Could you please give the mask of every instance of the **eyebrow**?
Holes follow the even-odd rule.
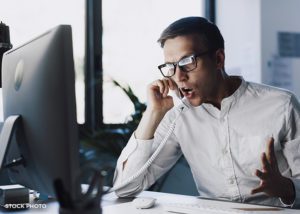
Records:
[[[177,61],[176,61],[176,63],[185,58],[188,57],[189,57],[195,54],[196,53],[189,53],[191,54],[186,54],[183,56]],[[165,62],[165,64],[171,64],[175,63],[175,62],[167,62],[169,61]]]

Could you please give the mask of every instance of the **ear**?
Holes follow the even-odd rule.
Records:
[[[225,54],[224,49],[218,49],[215,54],[216,58],[216,65],[218,70],[223,70],[225,62]]]

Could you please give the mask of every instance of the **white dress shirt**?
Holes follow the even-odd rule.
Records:
[[[268,138],[273,137],[279,169],[283,176],[291,178],[294,184],[296,192],[296,198],[292,206],[300,208],[300,106],[294,95],[290,92],[261,84],[246,82],[241,77],[242,81],[238,89],[230,96],[222,100],[220,110],[210,104],[203,104],[197,107],[190,106],[182,112],[180,117],[177,121],[175,129],[164,148],[144,175],[134,180],[130,184],[115,192],[121,197],[134,195],[147,188],[172,167],[183,153],[189,164],[200,196],[244,202],[284,206],[278,198],[270,197],[263,193],[251,195],[251,190],[259,185],[260,179],[253,174],[256,169],[262,169],[261,154],[266,151]],[[139,140],[133,135],[119,157],[115,173],[114,184],[118,184],[135,173],[148,159],[158,146],[168,131],[170,124],[180,112],[176,106],[166,114],[155,132],[154,139],[146,140]],[[125,169],[122,164],[127,160]]]

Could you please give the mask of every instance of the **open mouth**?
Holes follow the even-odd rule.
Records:
[[[184,94],[191,94],[193,90],[192,88],[182,87],[181,90]]]

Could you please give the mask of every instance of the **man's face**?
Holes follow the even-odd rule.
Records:
[[[224,62],[224,56],[221,64],[217,54],[221,52],[216,52],[200,56],[196,58],[197,66],[194,70],[187,72],[182,71],[177,65],[175,75],[171,77],[176,83],[179,89],[185,97],[189,100],[190,104],[194,106],[198,106],[205,102],[213,101],[216,96],[217,96],[221,73],[219,70],[223,68]],[[193,54],[200,54],[209,50],[203,45],[201,37],[197,35],[187,35],[183,36],[178,36],[174,38],[166,40],[163,50],[164,52],[165,62],[177,62],[183,58],[189,56]],[[225,54],[222,50],[221,54]]]

